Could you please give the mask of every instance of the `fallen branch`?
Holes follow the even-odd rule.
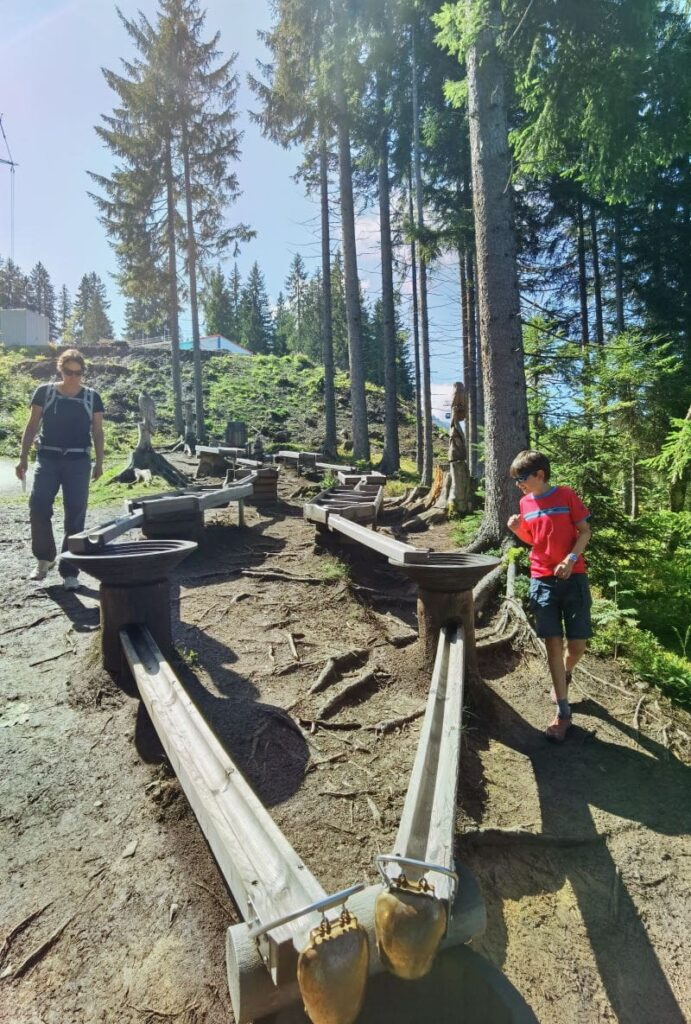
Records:
[[[288,643],[292,654],[296,662],[300,662],[300,657],[297,648],[293,634],[291,632],[287,632]]]
[[[327,758],[316,761],[312,761],[307,765],[306,774],[311,771],[318,770],[320,767],[342,760],[348,756],[348,751],[342,751]]]
[[[354,790],[346,791],[323,790],[318,791],[320,796],[329,796],[337,798],[349,799],[355,799],[363,795],[373,792],[375,790]]]
[[[9,931],[0,948],[0,965],[2,964],[8,952],[15,937],[25,930],[32,921],[33,921],[52,905],[53,901],[51,900],[41,908],[32,912]]]
[[[368,688],[377,683],[377,677],[374,671],[370,670],[352,682],[348,684],[338,693],[331,698],[322,706],[317,715],[317,718],[322,720],[332,715],[340,706],[351,698],[356,693],[360,693],[363,689]]]
[[[75,914],[71,914],[49,938],[29,954],[25,959],[13,973],[12,978],[14,980],[20,977],[46,955],[58,940],[64,931],[74,918]]]
[[[304,668],[312,667],[320,663],[319,662],[313,661],[305,662],[299,661],[295,661],[274,670],[273,675],[278,676],[283,676]]]
[[[25,629],[29,629],[46,621],[62,615],[63,611],[58,611],[54,613],[42,616],[28,623],[24,623],[9,628],[0,632],[0,636],[6,635],[13,632]]]
[[[373,731],[378,735],[384,735],[400,727],[421,717],[426,712],[424,707],[412,713],[387,720],[382,720],[373,725],[364,727],[369,731]]]
[[[32,661],[28,663],[30,667],[35,667],[44,663],[56,660],[66,654],[74,653],[73,648],[69,648],[52,655],[51,655]]]
[[[241,569],[239,571],[241,575],[254,578],[267,579],[288,582],[293,582],[317,584],[325,584],[331,582],[323,578],[308,576],[300,576],[294,575],[277,570],[265,570]]]

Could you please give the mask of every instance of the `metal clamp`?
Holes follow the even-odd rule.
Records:
[[[335,906],[341,905],[345,908],[345,903],[349,897],[364,890],[365,884],[360,883],[324,898],[265,924],[258,923],[249,929],[249,938],[258,938],[275,928],[291,922],[301,917],[314,912],[325,911]]]
[[[444,875],[452,879],[453,885],[453,890],[450,903],[454,902],[458,886],[458,873],[443,866],[415,859],[394,855],[376,855],[375,863],[387,888],[392,887],[395,883],[387,874],[383,865],[389,863],[394,863],[404,866],[420,869],[425,873],[431,871]]]

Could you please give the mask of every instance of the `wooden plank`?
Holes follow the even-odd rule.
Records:
[[[253,922],[266,923],[324,898],[326,893],[278,828],[201,715],[164,658],[148,630],[137,626],[130,626],[120,632],[122,648],[142,698],[164,748],[241,912]],[[285,980],[286,962],[294,966],[295,951],[304,947],[310,929],[318,924],[320,915],[313,913],[272,930],[267,937],[270,970],[276,985]],[[256,918],[248,911],[254,907]]]
[[[464,687],[465,649],[463,627],[459,626],[449,634],[446,694],[442,732],[439,748],[434,796],[430,818],[425,860],[454,870],[454,845],[457,795],[461,742],[463,695]],[[448,901],[453,897],[453,880],[438,873],[431,876],[437,896]]]
[[[182,495],[162,497],[164,498],[143,501],[141,507],[144,517],[144,521],[154,520],[160,516],[191,515],[199,510],[199,498],[195,495],[180,494]]]
[[[431,685],[415,758],[393,851],[394,855],[419,860],[426,860],[430,818],[432,812],[443,723],[449,653],[449,646],[446,630],[441,630]],[[402,870],[394,863],[387,865],[385,870],[390,878],[395,878]],[[418,880],[424,872],[408,866],[405,873],[413,880]]]
[[[341,473],[354,473],[355,471],[353,467],[317,461],[316,466],[317,468],[326,472]]]
[[[130,530],[138,528],[142,525],[144,518],[142,511],[134,511],[125,516],[114,519],[93,530],[87,530],[68,537],[68,550],[73,553],[78,554],[96,550]]]
[[[349,520],[341,515],[330,515],[328,522],[329,529],[334,530],[376,551],[387,558],[402,561],[407,550],[414,550],[410,546],[377,533]]]
[[[330,514],[330,510],[323,506],[317,505],[313,503],[308,503],[303,506],[303,516],[310,521],[321,524],[326,524]]]
[[[255,476],[256,475],[252,474],[248,477],[244,478],[240,481],[200,496],[198,500],[200,508],[204,510],[217,507],[252,496],[254,492]]]
[[[458,775],[460,751],[464,672],[464,638],[462,628],[450,627],[440,631],[431,686],[415,758],[393,851],[395,855],[435,864],[454,871],[454,844]],[[449,901],[453,898],[454,884],[452,879],[440,873],[430,872],[428,876],[439,898]],[[413,880],[417,880],[426,872],[412,866],[406,866],[405,873]],[[401,870],[394,862],[385,866],[386,874],[393,879]]]

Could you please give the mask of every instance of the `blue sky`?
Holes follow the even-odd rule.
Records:
[[[18,164],[15,179],[15,261],[27,272],[39,259],[47,266],[56,288],[65,283],[73,294],[83,273],[95,270],[107,283],[116,333],[122,322],[122,304],[111,277],[115,261],[86,190],[91,186],[86,170],[108,173],[113,164],[92,128],[113,106],[113,96],[101,74],[101,66],[118,70],[120,58],[130,56],[129,40],[109,0],[1,0],[3,28],[0,43],[0,109],[14,159]],[[269,27],[269,4],[228,0],[207,0],[207,35],[220,29],[223,52],[238,51],[240,125],[246,131],[238,173],[243,195],[229,213],[230,221],[247,221],[257,232],[257,239],[245,247],[238,262],[243,276],[256,259],[264,272],[272,300],[283,285],[292,256],[299,251],[311,272],[320,265],[318,206],[292,179],[299,153],[286,151],[264,139],[246,112],[256,104],[246,84],[246,76],[266,54],[256,30]],[[460,359],[457,271],[452,263],[440,266],[432,276],[430,300],[433,381],[439,384],[457,379]],[[364,211],[358,222],[359,270],[367,296],[377,296],[379,287],[378,222],[375,211]],[[9,169],[0,164],[0,255],[9,256]],[[157,7],[153,0],[121,0],[120,7],[127,17],[140,9],[153,19]],[[182,334],[189,333],[189,318],[182,314]],[[404,313],[409,312],[410,298],[404,285]],[[0,156],[7,156],[0,142]]]

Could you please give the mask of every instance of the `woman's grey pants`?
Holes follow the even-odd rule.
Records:
[[[60,456],[39,455],[35,468],[32,490],[29,501],[32,542],[32,553],[37,560],[53,561],[57,555],[52,526],[53,504],[58,491],[62,488],[64,512],[64,534],[61,551],[67,550],[67,537],[84,529],[91,472],[91,461],[88,455]],[[59,570],[63,577],[76,574],[74,568],[60,565]]]

